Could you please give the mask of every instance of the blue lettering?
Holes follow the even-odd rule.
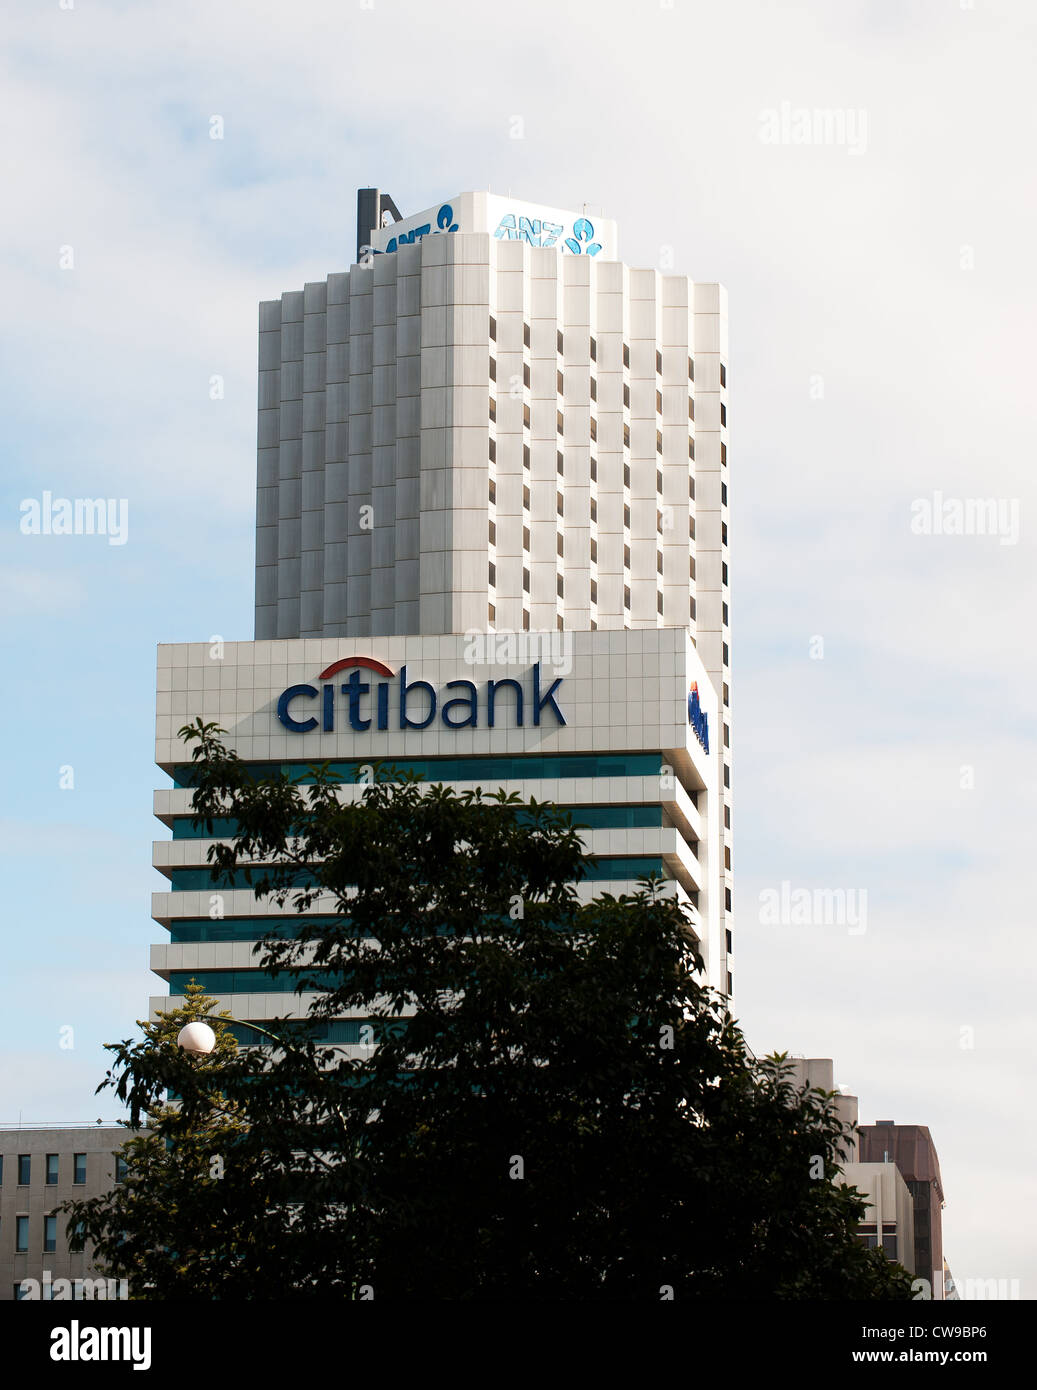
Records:
[[[487,684],[488,708],[488,727],[495,728],[495,699],[497,690],[507,686],[512,687],[516,693],[516,725],[520,728],[523,724],[523,690],[519,681],[512,679],[502,679],[500,680],[489,680]]]
[[[353,670],[350,675],[348,681],[341,686],[342,694],[348,697],[349,707],[349,720],[351,728],[357,731],[365,731],[370,728],[371,722],[370,718],[362,718],[360,711],[360,701],[363,696],[369,693],[370,685],[362,680],[362,674],[360,670]]]
[[[400,687],[399,713],[400,717],[399,728],[426,729],[432,722],[436,713],[437,703],[435,691],[430,683],[420,680],[408,685],[406,678],[407,668],[402,666],[399,673]],[[428,693],[429,701],[429,711],[427,717],[422,721],[414,721],[408,717],[406,709],[408,695],[412,690],[422,689]]]
[[[562,677],[557,678],[542,696],[540,689],[540,671],[541,663],[537,662],[533,667],[533,698],[536,703],[533,712],[533,723],[538,726],[541,721],[541,713],[548,704],[554,713],[557,723],[564,726],[566,721],[555,700],[555,692],[562,682]]]
[[[282,725],[293,732],[307,732],[317,727],[318,720],[312,717],[305,721],[297,721],[288,712],[292,700],[298,697],[317,698],[318,692],[316,688],[307,684],[300,684],[287,688],[279,698],[277,708],[277,716]]]
[[[469,691],[468,697],[458,697],[445,702],[442,707],[442,721],[448,728],[478,727],[478,697],[476,688],[473,682],[466,680],[455,680],[447,683],[446,689],[465,688]],[[454,706],[460,706],[468,711],[467,718],[456,722],[448,715]]]

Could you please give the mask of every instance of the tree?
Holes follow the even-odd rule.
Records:
[[[324,991],[311,1009],[313,1020],[363,1019],[371,1045],[352,1055],[319,1046],[286,1021],[271,1026],[286,1042],[200,1065],[151,1039],[116,1047],[118,1072],[108,1078],[136,1115],[152,1109],[165,1086],[180,1098],[174,1145],[187,1144],[187,1158],[168,1163],[171,1182],[198,1168],[192,1131],[218,1100],[243,1127],[219,1139],[227,1160],[221,1184],[199,1184],[189,1260],[161,1217],[160,1203],[98,1214],[94,1237],[125,1229],[143,1252],[163,1245],[181,1252],[155,1290],[194,1286],[193,1261],[213,1296],[304,1296],[477,1299],[908,1298],[910,1276],[854,1236],[865,1201],[835,1182],[848,1136],[830,1093],[792,1088],[785,1058],[754,1059],[722,998],[705,988],[689,914],[650,880],[635,894],[581,903],[574,886],[587,872],[578,829],[559,808],[502,794],[462,793],[384,772],[355,800],[342,797],[328,767],[312,769],[306,784],[281,775],[258,781],[221,740],[221,729],[200,722],[180,732],[193,745],[196,825],[229,817],[239,833],[209,852],[216,881],[252,884],[257,897],[335,916],[330,925],[301,916],[296,938],[270,937],[261,945],[263,967]]]

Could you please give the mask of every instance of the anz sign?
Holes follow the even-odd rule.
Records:
[[[537,248],[553,248],[566,255],[598,256],[615,233],[614,224],[605,220],[597,223],[585,216],[488,195],[479,195],[479,202],[474,201],[475,195],[463,194],[432,209],[371,233],[370,243],[358,246],[358,260],[369,265],[372,256],[391,253],[431,236],[461,231],[486,232],[499,241],[520,241]]]

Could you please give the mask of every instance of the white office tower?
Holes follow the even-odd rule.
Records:
[[[484,194],[464,194],[371,234],[364,262],[260,306],[256,642],[159,648],[157,762],[170,774],[187,759],[175,731],[190,718],[219,719],[242,758],[269,767],[331,759],[346,771],[384,756],[417,767],[429,781],[508,788],[570,807],[599,863],[582,892],[626,891],[654,867],[694,909],[710,984],[731,992],[731,835],[727,537],[726,298],[723,287],[619,262],[612,222]],[[155,916],[172,934],[152,962],[175,998],[192,973],[239,1018],[262,1020],[306,1004],[269,988],[250,952],[264,914],[246,888],[224,893],[214,918],[203,841],[189,831],[189,790],[160,791],[155,810],[174,829],[174,840],[156,845],[156,866],[172,876],[171,892],[156,895]]]

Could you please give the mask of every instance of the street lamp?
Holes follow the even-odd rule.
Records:
[[[177,1035],[177,1045],[184,1051],[193,1056],[209,1055],[213,1050],[216,1042],[215,1032],[207,1023],[195,1020],[185,1025]],[[253,1023],[241,1020],[225,1015],[224,1021],[253,1029],[280,1045],[285,1046],[282,1039]]]

